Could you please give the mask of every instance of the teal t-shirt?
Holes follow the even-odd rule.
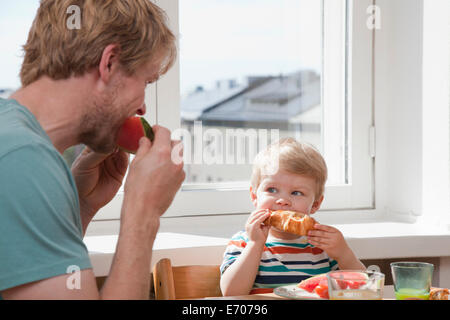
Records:
[[[32,113],[14,100],[0,99],[0,300],[2,290],[72,272],[75,265],[81,270],[92,268],[87,249],[83,241],[78,194],[70,169]]]

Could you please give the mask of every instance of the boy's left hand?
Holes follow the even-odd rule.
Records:
[[[310,230],[308,233],[308,242],[317,247],[323,250],[327,253],[330,258],[337,260],[347,253],[349,248],[341,232],[337,229],[333,227],[316,223],[314,226],[314,230]]]

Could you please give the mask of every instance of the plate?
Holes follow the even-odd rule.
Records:
[[[326,300],[322,298],[320,298],[315,292],[311,293],[305,290],[300,288],[295,284],[293,285],[289,285],[276,288],[275,288],[273,292],[279,296],[291,299],[308,300]]]

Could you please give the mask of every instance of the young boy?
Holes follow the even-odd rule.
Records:
[[[234,235],[228,245],[224,254],[224,260],[220,268],[222,273],[220,285],[223,295],[241,295],[272,292],[275,287],[296,283],[312,276],[338,269],[357,270],[365,270],[365,266],[360,262],[349,247],[340,231],[333,227],[317,223],[307,236],[300,236],[284,232],[278,229],[262,224],[270,215],[269,210],[288,210],[311,214],[318,210],[324,198],[324,188],[327,177],[327,168],[324,160],[318,151],[313,147],[290,138],[286,138],[279,141],[257,155],[253,168],[250,191],[252,201],[257,209],[250,214],[245,226],[245,230]],[[264,168],[278,168],[271,175],[265,174]]]

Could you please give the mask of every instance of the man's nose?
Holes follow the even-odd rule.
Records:
[[[145,103],[144,103],[141,108],[138,109],[136,113],[140,116],[141,116],[145,115],[146,111],[146,107]]]

